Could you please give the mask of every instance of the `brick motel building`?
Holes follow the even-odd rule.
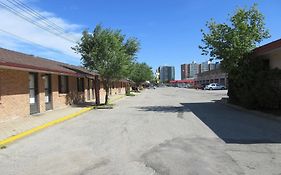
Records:
[[[21,117],[26,117],[32,114],[41,113],[50,110],[63,108],[75,104],[87,102],[100,103],[100,97],[104,97],[105,91],[102,86],[98,74],[94,72],[91,72],[84,68],[42,58],[13,51],[0,48],[0,122],[2,122]],[[124,80],[115,83],[110,90],[110,95],[119,94],[125,94],[125,90],[128,86],[128,82]]]

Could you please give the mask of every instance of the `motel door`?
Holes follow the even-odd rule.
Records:
[[[91,79],[91,85],[92,99],[96,98],[95,97],[95,87],[94,80]]]
[[[38,75],[35,73],[30,73],[29,76],[29,94],[30,110],[30,114],[34,114],[39,112],[38,99]]]
[[[91,87],[89,86],[91,86],[90,81],[90,79],[88,79],[88,83],[87,96],[87,100],[90,100],[90,91]]]
[[[52,97],[51,82],[51,75],[45,75],[44,78],[45,76],[44,80],[45,92],[45,110],[48,111],[46,110],[51,110],[52,108]]]

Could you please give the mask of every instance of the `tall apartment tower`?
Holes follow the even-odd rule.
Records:
[[[216,62],[215,65],[215,69],[220,69],[221,67],[221,66],[219,62]]]
[[[189,64],[189,78],[195,78],[198,73],[200,72],[199,67],[200,67],[198,63],[197,65],[197,63],[193,61],[193,62]]]
[[[201,65],[201,73],[208,71],[209,71],[209,65],[208,61],[204,61],[206,62],[202,62]]]
[[[173,66],[161,66],[160,69],[160,82],[164,83],[168,82],[172,80],[175,80],[175,67]]]
[[[181,80],[185,80],[185,79],[189,78],[189,64],[182,64],[181,67]]]
[[[209,63],[209,70],[214,70],[216,68],[216,64],[214,63]]]

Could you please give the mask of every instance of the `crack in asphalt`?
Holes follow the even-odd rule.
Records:
[[[110,162],[110,160],[106,159],[102,160],[100,162],[96,163],[95,164],[88,167],[81,171],[79,174],[82,175],[92,174],[92,171],[96,169],[100,168],[109,164]]]

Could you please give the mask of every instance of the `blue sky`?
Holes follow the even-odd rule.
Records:
[[[141,49],[138,55],[138,61],[147,63],[155,69],[161,65],[171,65],[176,67],[176,79],[180,79],[180,64],[187,63],[193,61],[200,62],[208,60],[208,56],[201,56],[201,51],[197,48],[201,43],[202,36],[200,29],[205,28],[205,24],[210,18],[214,18],[218,22],[225,22],[228,18],[228,14],[233,14],[236,8],[241,7],[249,7],[256,2],[260,10],[265,16],[266,27],[270,29],[271,38],[264,41],[262,44],[281,38],[281,26],[280,17],[281,1],[275,0],[265,0],[261,1],[241,0],[230,1],[220,0],[197,0],[195,1],[183,0],[94,0],[89,1],[65,0],[55,1],[45,0],[22,1],[35,9],[73,34],[73,38],[78,39],[82,30],[85,29],[93,30],[96,24],[102,23],[104,27],[109,27],[115,29],[121,29],[123,33],[130,37],[137,37],[141,43]],[[1,34],[0,39],[5,40],[0,43],[3,47],[33,54],[66,62],[73,64],[79,64],[80,60],[78,55],[73,54],[69,47],[74,44],[71,44],[40,31],[40,29],[31,29],[32,27],[20,19],[9,17],[10,20],[0,26],[0,30],[5,26],[10,26],[9,32],[19,35],[23,38],[33,42],[19,41],[17,37]],[[7,19],[10,15],[3,10],[0,10],[0,17],[2,13],[8,16],[0,21]],[[16,26],[12,29],[12,25],[28,26],[23,29]],[[40,43],[43,47],[32,44],[34,43]],[[24,34],[22,30],[27,30]],[[16,22],[12,21],[14,18]]]

